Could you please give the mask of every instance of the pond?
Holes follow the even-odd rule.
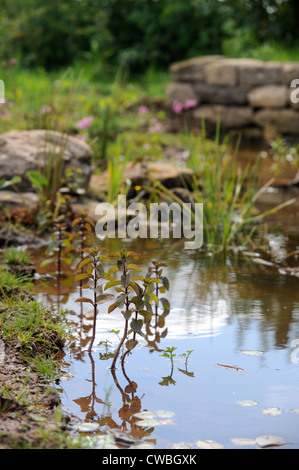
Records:
[[[97,329],[92,354],[88,354],[87,349],[91,337],[92,321],[86,317],[87,305],[75,302],[79,295],[77,287],[70,278],[65,278],[61,285],[61,295],[57,297],[57,289],[53,282],[36,281],[36,290],[41,301],[60,304],[67,312],[67,321],[71,329],[71,339],[64,352],[63,365],[65,373],[58,386],[64,412],[71,416],[76,436],[80,423],[97,423],[92,435],[113,429],[134,437],[134,442],[143,442],[157,449],[188,447],[193,448],[204,446],[200,441],[214,441],[226,448],[257,448],[256,438],[265,435],[282,437],[285,448],[299,448],[299,350],[299,316],[298,277],[284,274],[270,266],[253,262],[260,254],[242,252],[235,256],[217,257],[201,256],[183,249],[183,242],[140,240],[132,245],[132,241],[122,241],[121,246],[141,253],[139,264],[144,271],[153,259],[167,262],[166,274],[170,282],[170,288],[166,295],[171,305],[171,312],[166,318],[166,324],[156,328],[156,343],[150,347],[143,341],[127,356],[124,368],[119,363],[114,375],[109,367],[112,360],[109,355],[118,343],[117,330],[123,331],[123,322],[118,308],[108,315],[106,303],[101,306],[97,319]],[[109,240],[111,252],[119,248],[117,240]],[[162,354],[167,348],[173,355],[172,359]],[[294,246],[285,249],[294,249],[299,240],[293,240]],[[137,414],[146,411],[154,414]]]

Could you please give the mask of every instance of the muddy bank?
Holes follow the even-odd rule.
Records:
[[[22,358],[20,353],[16,347],[6,343],[3,351],[4,359],[0,368],[0,381],[1,385],[0,396],[0,449],[25,448],[50,448],[65,447],[65,438],[63,433],[66,429],[68,418],[62,415],[59,410],[60,398],[57,391],[51,385],[49,381],[43,379],[28,366]]]

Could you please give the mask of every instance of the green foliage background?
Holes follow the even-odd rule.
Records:
[[[0,61],[6,60],[17,56],[25,66],[38,66],[49,70],[72,64],[76,61],[95,61],[108,67],[120,66],[135,71],[143,71],[150,67],[159,68],[167,66],[171,62],[199,55],[223,53],[229,55],[252,55],[252,51],[262,45],[267,56],[267,45],[272,42],[282,43],[287,47],[293,48],[298,41],[299,30],[297,26],[299,14],[299,2],[294,0],[121,0],[16,0],[0,0]]]

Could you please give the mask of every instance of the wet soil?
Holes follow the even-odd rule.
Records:
[[[0,367],[0,382],[2,390],[0,392],[0,449],[25,448],[52,448],[57,447],[57,435],[66,428],[66,417],[58,422],[55,418],[55,411],[60,403],[60,398],[56,390],[50,386],[49,382],[40,378],[38,374],[32,371],[24,361],[17,347],[6,343],[4,351],[4,360]]]

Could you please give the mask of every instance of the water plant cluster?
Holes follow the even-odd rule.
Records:
[[[48,258],[44,261],[43,265],[53,264],[59,287],[63,274],[63,267],[72,263],[76,265],[74,280],[79,286],[79,296],[76,301],[82,304],[88,304],[92,306],[92,317],[93,321],[92,336],[87,352],[91,353],[96,334],[96,325],[99,312],[99,305],[111,302],[107,309],[107,315],[119,308],[124,322],[123,332],[113,356],[111,368],[114,369],[121,350],[126,347],[121,359],[123,365],[126,356],[138,345],[140,337],[147,340],[149,347],[154,348],[157,341],[166,336],[165,319],[170,311],[170,305],[168,299],[162,295],[169,289],[169,281],[163,272],[166,263],[153,261],[144,276],[136,261],[138,254],[124,249],[117,253],[106,253],[102,247],[97,246],[93,233],[94,223],[83,210],[73,221],[71,229],[68,233],[65,224],[56,224],[52,237],[52,241],[48,248]],[[156,330],[165,328],[161,333]],[[84,295],[84,291],[89,293]],[[154,342],[151,337],[155,338]]]

